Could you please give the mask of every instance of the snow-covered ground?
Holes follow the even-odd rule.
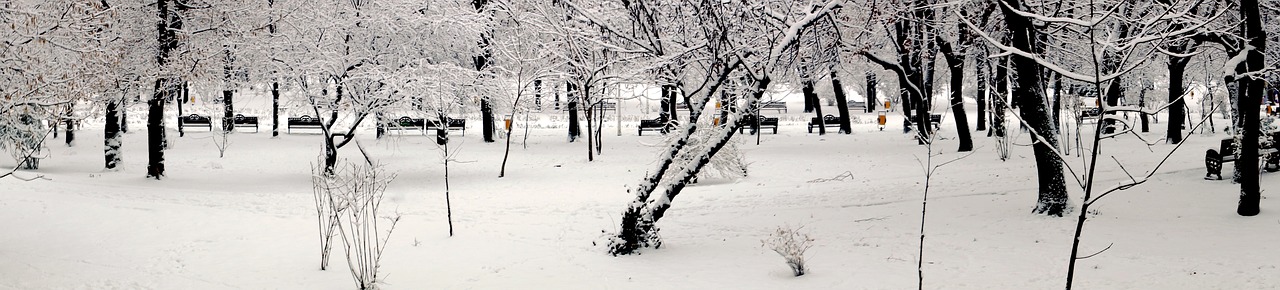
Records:
[[[796,98],[777,135],[764,135],[759,146],[744,142],[751,176],[738,180],[706,180],[685,190],[660,222],[663,246],[634,256],[612,257],[603,252],[603,231],[612,231],[631,196],[626,189],[652,168],[660,136],[635,136],[636,119],[652,117],[624,102],[622,136],[616,136],[616,121],[606,122],[603,154],[587,163],[585,143],[566,143],[564,129],[550,116],[541,116],[524,149],[519,126],[505,178],[497,178],[504,144],[481,142],[478,127],[454,141],[460,152],[450,170],[455,236],[447,236],[441,154],[430,136],[403,135],[376,140],[366,133],[359,141],[397,177],[388,189],[384,207],[404,215],[386,249],[381,273],[387,289],[914,289],[925,149],[901,131],[901,115],[891,113],[889,130],[877,131],[872,114],[858,113],[853,135],[807,135]],[[36,172],[50,179],[26,182],[7,177],[0,185],[0,289],[353,289],[341,247],[335,248],[330,270],[318,271],[319,249],[309,173],[323,142],[319,134],[285,134],[271,139],[269,123],[261,133],[234,133],[226,157],[220,159],[208,132],[170,133],[171,148],[166,153],[167,179],[145,180],[145,127],[135,123],[124,139],[124,162],[121,171],[103,172],[101,122],[89,122],[73,148],[52,139],[50,155]],[[1227,181],[1204,180],[1203,153],[1225,135],[1193,135],[1148,184],[1109,196],[1093,207],[1080,250],[1086,255],[1110,246],[1108,251],[1079,263],[1076,279],[1078,289],[1280,289],[1280,205],[1267,198],[1280,183],[1280,173],[1263,173],[1262,215],[1242,218],[1234,213],[1239,187]],[[1016,138],[1009,161],[997,159],[994,139],[975,131],[976,153],[940,169],[931,181],[924,269],[925,289],[1049,289],[1063,286],[1075,217],[1053,218],[1030,214],[1036,198],[1035,170],[1025,133]],[[1111,155],[1137,176],[1175,147],[1161,143],[1150,148],[1129,136],[1105,143],[1098,176],[1102,188],[1128,179]],[[801,226],[817,241],[808,254],[809,274],[793,278],[780,257],[760,244],[776,227]],[[957,158],[954,126],[946,119],[934,163]],[[1162,121],[1143,136],[1156,141],[1165,129]],[[354,146],[343,149],[342,157],[356,157]],[[1080,158],[1073,149],[1071,164],[1079,169]],[[13,168],[13,160],[2,160],[0,168]],[[1076,205],[1082,190],[1070,192]]]

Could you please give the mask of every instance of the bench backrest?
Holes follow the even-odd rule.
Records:
[[[258,117],[254,116],[247,117],[241,114],[236,114],[233,120],[233,124],[257,124],[258,122]]]
[[[401,127],[423,127],[425,124],[425,119],[421,118],[411,118],[407,116],[402,117],[395,120],[397,121],[390,123],[393,125],[397,125]]]
[[[1235,155],[1235,151],[1238,150],[1233,138],[1231,138],[1221,140],[1220,149],[1220,155],[1223,156],[1231,155]]]
[[[207,124],[211,123],[210,117],[197,115],[196,114],[192,114],[187,116],[181,117],[182,123],[191,124]]]
[[[321,119],[317,118],[313,118],[307,115],[303,115],[303,116],[295,118],[288,118],[288,125],[321,125]]]

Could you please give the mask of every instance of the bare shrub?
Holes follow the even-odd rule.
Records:
[[[345,208],[345,204],[339,204],[335,197],[341,195],[333,193],[342,189],[342,183],[336,178],[337,174],[331,175],[326,174],[324,166],[318,164],[324,164],[322,160],[312,166],[313,201],[316,213],[320,244],[320,270],[326,270],[328,263],[334,236],[335,238],[339,215]]]
[[[376,284],[380,282],[377,277],[381,257],[388,239],[400,218],[398,214],[391,216],[379,216],[380,207],[387,185],[395,178],[394,174],[385,174],[382,167],[371,162],[365,164],[353,163],[335,173],[332,179],[338,187],[331,191],[334,205],[345,205],[345,210],[335,210],[337,227],[345,247],[347,260],[353,278],[360,290],[378,289]]]
[[[762,246],[771,249],[783,257],[795,276],[803,276],[808,270],[805,264],[805,252],[812,247],[813,239],[806,233],[801,232],[803,226],[793,228],[789,226],[780,226],[766,239],[762,240]]]

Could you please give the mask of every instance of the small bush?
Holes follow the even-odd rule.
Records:
[[[807,271],[804,254],[811,247],[814,240],[806,233],[801,232],[803,226],[792,228],[789,226],[780,226],[766,239],[762,241],[762,246],[769,248],[783,257],[795,276],[803,276]]]

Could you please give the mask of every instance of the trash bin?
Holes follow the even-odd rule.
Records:
[[[879,130],[883,131],[887,123],[887,120],[886,111],[880,111],[878,114],[877,118],[879,129]]]
[[[505,125],[505,129],[508,131],[510,131],[512,127],[512,120],[509,118],[505,118],[504,121]]]

